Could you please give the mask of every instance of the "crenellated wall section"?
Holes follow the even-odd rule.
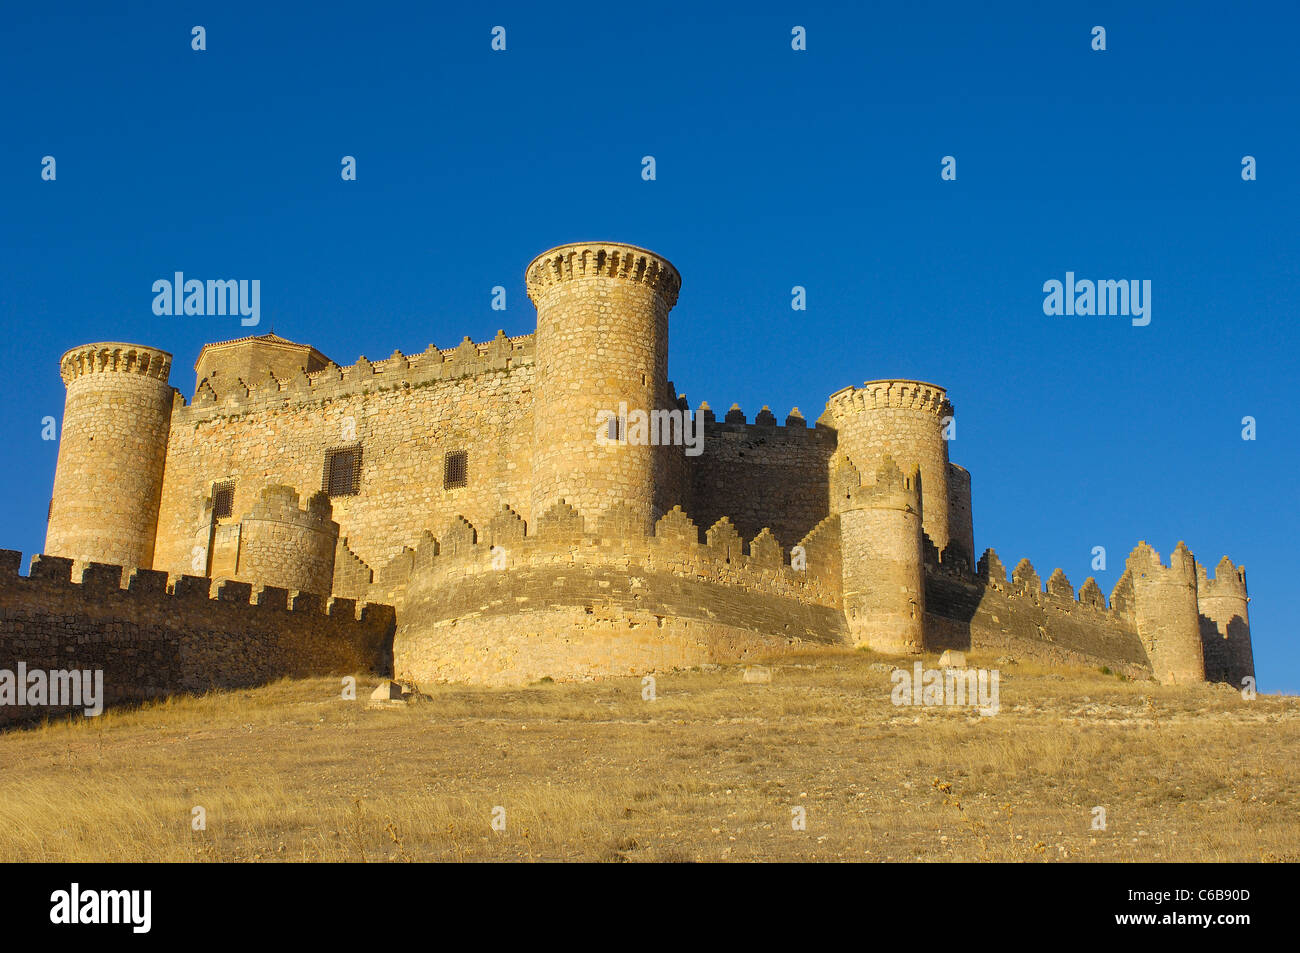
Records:
[[[699,457],[689,458],[691,475],[690,494],[683,504],[707,526],[726,515],[743,535],[752,536],[766,526],[789,545],[803,537],[830,514],[828,471],[836,443],[834,432],[825,426],[809,427],[796,407],[781,425],[766,406],[749,423],[740,408],[734,405],[720,422],[705,402],[695,411],[704,423],[704,451]]]
[[[531,480],[534,367],[532,336],[509,338],[500,333],[494,340],[408,356],[398,353],[379,363],[362,359],[346,369],[333,365],[311,375],[301,372],[287,381],[268,375],[259,382],[206,380],[194,402],[173,412],[162,490],[154,568],[174,573],[192,572],[196,527],[216,483],[234,483],[233,513],[246,514],[258,503],[262,490],[273,483],[296,487],[305,496],[323,488],[326,452],[356,448],[361,460],[356,494],[331,497],[332,514],[354,555],[369,566],[381,565],[418,540],[420,526],[440,525],[460,512],[476,520],[488,520],[504,499],[528,500]],[[468,480],[464,486],[444,487],[446,456],[458,452],[466,453]]]
[[[1104,667],[1136,679],[1151,677],[1151,667],[1133,621],[1131,606],[1120,603],[1108,608],[1106,596],[1090,576],[1076,592],[1062,570],[1054,570],[1045,587],[1030,561],[1022,559],[1009,576],[997,553],[990,549],[984,552],[973,575],[962,565],[929,564],[926,575],[926,641],[928,650],[958,649],[989,655],[1035,661],[1042,664]]]
[[[615,506],[595,522],[562,501],[529,528],[508,508],[481,530],[457,519],[435,538],[431,533],[393,573],[380,572],[376,590],[392,592],[399,601],[399,625],[394,647],[395,673],[414,682],[467,681],[484,684],[517,684],[548,676],[557,680],[635,674],[845,642],[845,629],[841,607],[837,533],[829,520],[804,537],[796,570],[769,529],[745,543],[730,520],[720,519],[703,535],[682,509],[676,507],[657,521],[653,535],[636,534],[637,512]]]
[[[71,558],[34,555],[28,576],[20,576],[21,553],[0,549],[0,670],[16,672],[20,663],[28,670],[102,670],[107,704],[135,702],[176,694],[259,685],[276,678],[387,672],[395,619],[392,607],[281,589],[186,575],[170,578],[163,572],[90,562],[75,582]],[[54,708],[0,706],[0,725],[44,716]]]

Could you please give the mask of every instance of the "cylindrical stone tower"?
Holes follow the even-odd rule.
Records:
[[[326,494],[318,491],[310,497],[305,510],[299,508],[299,495],[291,486],[273,485],[263,490],[253,508],[240,522],[239,554],[236,575],[240,580],[328,596],[332,593],[333,572],[339,527],[332,519],[332,506]]]
[[[924,648],[924,567],[919,495],[915,470],[906,478],[887,454],[875,474],[875,483],[849,489],[841,511],[842,571],[844,608],[852,644],[888,654],[918,654]]]
[[[534,522],[561,498],[592,522],[609,506],[627,503],[640,529],[649,533],[654,516],[656,460],[663,453],[682,448],[654,446],[642,421],[662,406],[667,377],[668,313],[677,300],[681,278],[671,263],[647,250],[619,243],[593,242],[558,246],[535,259],[526,270],[527,292],[537,308],[536,355],[537,379],[534,404],[532,518]],[[613,431],[600,422],[604,413],[618,420]]]
[[[1181,541],[1171,555],[1169,568],[1163,566],[1157,553],[1143,541],[1128,557],[1126,565],[1134,589],[1134,613],[1137,632],[1146,650],[1156,679],[1163,684],[1186,684],[1205,681],[1206,672],[1200,632],[1195,559]]]
[[[837,430],[838,448],[863,475],[873,472],[885,454],[890,454],[904,473],[919,467],[921,476],[921,510],[923,530],[941,553],[953,537],[950,531],[950,515],[948,442],[944,437],[945,424],[953,417],[953,409],[943,388],[924,382],[905,380],[868,381],[862,388],[847,387],[829,397],[825,418]]]
[[[1203,568],[1198,565],[1198,612],[1208,623],[1203,622],[1207,677],[1225,680],[1239,688],[1243,678],[1254,675],[1253,652],[1251,644],[1247,591],[1244,567],[1235,567],[1228,557],[1224,556],[1216,567],[1214,579],[1208,579]],[[1210,644],[1216,648],[1212,662]]]
[[[175,391],[168,383],[172,355],[158,349],[123,343],[97,343],[74,348],[64,354],[59,365],[67,392],[45,549],[47,554],[112,564],[152,568],[161,487]]]

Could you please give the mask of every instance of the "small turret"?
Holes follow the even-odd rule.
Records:
[[[852,643],[888,654],[917,654],[924,648],[924,573],[919,476],[917,469],[906,477],[887,453],[876,471],[875,484],[847,488],[847,498],[841,502],[842,571],[844,606]]]
[[[1205,681],[1206,672],[1201,640],[1197,596],[1197,578],[1194,557],[1181,541],[1171,555],[1168,568],[1162,564],[1158,553],[1144,541],[1135,548],[1126,561],[1126,569],[1133,591],[1133,609],[1137,631],[1145,648],[1156,679],[1163,684],[1185,684]]]
[[[252,583],[308,592],[329,596],[332,590],[339,526],[332,518],[332,506],[326,494],[318,491],[309,498],[305,509],[299,509],[299,495],[291,486],[271,485],[263,490],[254,506],[239,524],[237,578]]]
[[[924,382],[904,380],[867,381],[861,388],[848,387],[830,396],[823,419],[837,430],[839,451],[863,472],[872,472],[887,453],[906,471],[920,470],[921,513],[924,531],[939,552],[947,548],[954,537],[950,527],[950,473],[945,426],[954,413],[943,388]],[[973,539],[968,540],[964,527],[955,536],[969,561],[973,558]]]
[[[1244,678],[1254,676],[1253,652],[1251,642],[1245,570],[1243,566],[1235,566],[1225,555],[1217,565],[1214,578],[1207,578],[1204,567],[1197,566],[1197,594],[1207,678],[1216,681],[1225,681],[1239,687]]]

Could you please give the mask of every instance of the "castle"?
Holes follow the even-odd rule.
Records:
[[[956,647],[1059,664],[1086,664],[1167,683],[1240,680],[1253,674],[1244,570],[1223,558],[1212,579],[1180,542],[1166,563],[1145,543],[1134,549],[1109,602],[1091,578],[1076,591],[1059,568],[1044,584],[1026,559],[1008,573],[992,549],[976,561],[969,472],[948,460],[952,406],[943,387],[912,380],[878,380],[834,392],[812,427],[795,408],[782,423],[765,407],[750,422],[735,405],[719,420],[705,403],[693,411],[668,379],[668,325],[682,282],[674,265],[650,251],[621,243],[589,242],[555,247],[528,264],[525,283],[537,313],[536,333],[404,355],[340,366],[313,347],[268,334],[207,345],[199,354],[191,402],[169,383],[172,356],[153,347],[105,342],[71,349],[60,360],[67,397],[45,548],[66,588],[71,565],[115,569],[124,614],[137,577],[171,590],[266,593],[284,610],[285,592],[318,595],[350,618],[356,600],[395,607],[391,667],[398,679],[498,684],[635,674],[827,645],[862,646],[894,655]]]

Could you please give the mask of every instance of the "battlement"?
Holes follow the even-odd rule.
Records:
[[[780,541],[766,528],[749,541],[748,550],[731,520],[721,517],[704,533],[679,506],[659,517],[648,535],[633,509],[623,502],[592,518],[561,499],[528,527],[508,506],[481,528],[458,516],[436,537],[431,533],[381,573],[375,589],[400,595],[393,664],[398,677],[416,681],[467,681],[514,685],[549,675],[557,680],[631,674],[807,649],[811,646],[842,644],[844,629],[837,556],[826,544],[835,533],[829,524],[808,533],[792,566]],[[555,633],[555,638],[538,638],[538,632]]]
[[[461,515],[454,518],[437,534],[425,530],[415,546],[398,555],[375,574],[374,593],[394,592],[416,575],[430,572],[455,576],[542,566],[605,562],[626,566],[634,563],[675,575],[791,595],[824,605],[839,604],[838,546],[826,545],[824,538],[834,530],[820,523],[799,542],[802,552],[798,568],[792,565],[791,552],[766,527],[746,544],[728,517],[720,518],[701,535],[700,528],[679,505],[661,516],[650,534],[642,533],[629,507],[619,503],[592,519],[562,500],[540,516],[535,525],[530,527],[506,504],[485,527],[476,527]]]
[[[707,401],[702,401],[694,413],[703,423],[706,434],[719,434],[732,433],[749,435],[758,438],[777,438],[788,437],[801,440],[813,436],[833,439],[833,435],[829,428],[820,423],[810,426],[798,407],[794,407],[781,423],[768,405],[764,405],[751,423],[738,404],[733,403],[722,419],[718,420],[716,414]],[[679,407],[686,410],[684,399],[679,397]]]
[[[75,347],[64,353],[60,360],[60,372],[65,385],[80,377],[91,374],[115,373],[139,375],[167,383],[171,369],[172,355],[159,349],[139,345],[115,342],[102,342]]]
[[[199,383],[192,401],[181,412],[191,415],[218,412],[241,412],[335,399],[369,391],[423,387],[442,380],[452,380],[532,364],[535,358],[534,334],[506,337],[503,330],[487,342],[474,342],[467,336],[455,348],[441,349],[431,344],[423,353],[408,356],[397,350],[386,359],[373,362],[361,355],[354,364],[344,367],[331,363],[311,373],[301,370],[284,380],[268,370],[256,380],[212,374]]]
[[[396,614],[391,606],[356,601],[234,581],[184,575],[169,578],[165,572],[96,563],[87,564],[76,581],[71,558],[34,555],[27,577],[20,575],[21,553],[0,549],[0,669],[14,670],[20,662],[30,670],[102,670],[106,704],[117,704],[215,688],[252,686],[282,677],[386,671]],[[0,707],[0,724],[43,716],[49,709]]]
[[[1196,567],[1198,580],[1198,592],[1207,597],[1226,596],[1241,598],[1247,598],[1247,590],[1244,566],[1235,566],[1229,557],[1224,555],[1216,566],[1214,577],[1208,577],[1205,566],[1198,563]]]
[[[1163,564],[1159,553],[1145,541],[1141,541],[1130,554],[1126,561],[1126,568],[1139,577],[1145,574],[1155,576],[1170,575],[1184,581],[1194,580],[1196,561],[1185,544],[1181,540],[1171,553],[1168,565]]]
[[[921,509],[921,482],[919,468],[914,467],[905,475],[891,455],[885,454],[875,474],[875,483],[847,487],[848,503],[840,508],[845,509],[857,507],[887,507],[905,509],[918,514]],[[843,464],[840,473],[856,473],[851,464]]]
[[[88,601],[95,597],[134,597],[164,599],[173,606],[172,611],[181,612],[184,605],[233,606],[321,615],[337,619],[361,621],[392,617],[392,607],[348,598],[334,597],[271,586],[258,586],[237,580],[188,575],[170,575],[166,572],[100,563],[82,565],[80,579],[74,579],[76,565],[73,559],[42,554],[33,555],[27,577],[20,574],[22,553],[14,550],[0,550],[0,593],[24,592],[38,599],[45,595],[75,595]]]
[[[1118,618],[1126,617],[1111,606],[1093,576],[1087,577],[1076,593],[1064,571],[1058,567],[1052,572],[1045,585],[1028,557],[1018,561],[1009,580],[1005,566],[993,548],[985,550],[978,563],[975,575],[981,584],[1012,597],[1026,597],[1038,604],[1045,605],[1051,604],[1074,606],[1096,611],[1102,614],[1112,614]]]
[[[1040,575],[1028,558],[1018,561],[1009,581],[1005,565],[994,550],[988,548],[980,559],[978,573],[975,577],[931,566],[925,580],[926,648],[931,651],[953,648],[1034,660],[1047,665],[1106,667],[1127,677],[1150,678],[1152,667],[1131,615],[1106,606],[1106,600],[1094,578],[1088,577],[1075,593],[1066,573],[1059,567],[1050,574],[1044,587]]]
[[[835,421],[855,413],[888,408],[927,411],[939,418],[952,415],[953,409],[945,389],[934,384],[911,380],[879,380],[865,382],[862,387],[846,387],[832,394],[828,400],[826,413]]]
[[[748,421],[739,406],[734,404],[722,420],[718,419],[706,400],[695,411],[696,419],[702,422],[706,448],[710,446],[710,441],[750,441],[780,445],[802,446],[810,448],[821,446],[828,453],[835,448],[835,432],[821,423],[811,427],[796,407],[786,416],[784,423],[778,423],[776,416],[765,405],[752,422]]]
[[[671,263],[651,251],[628,244],[613,242],[580,242],[559,246],[541,254],[528,265],[525,272],[527,293],[535,304],[542,295],[559,284],[594,277],[618,278],[642,284],[658,293],[670,308],[676,303],[681,285],[681,276]]]

